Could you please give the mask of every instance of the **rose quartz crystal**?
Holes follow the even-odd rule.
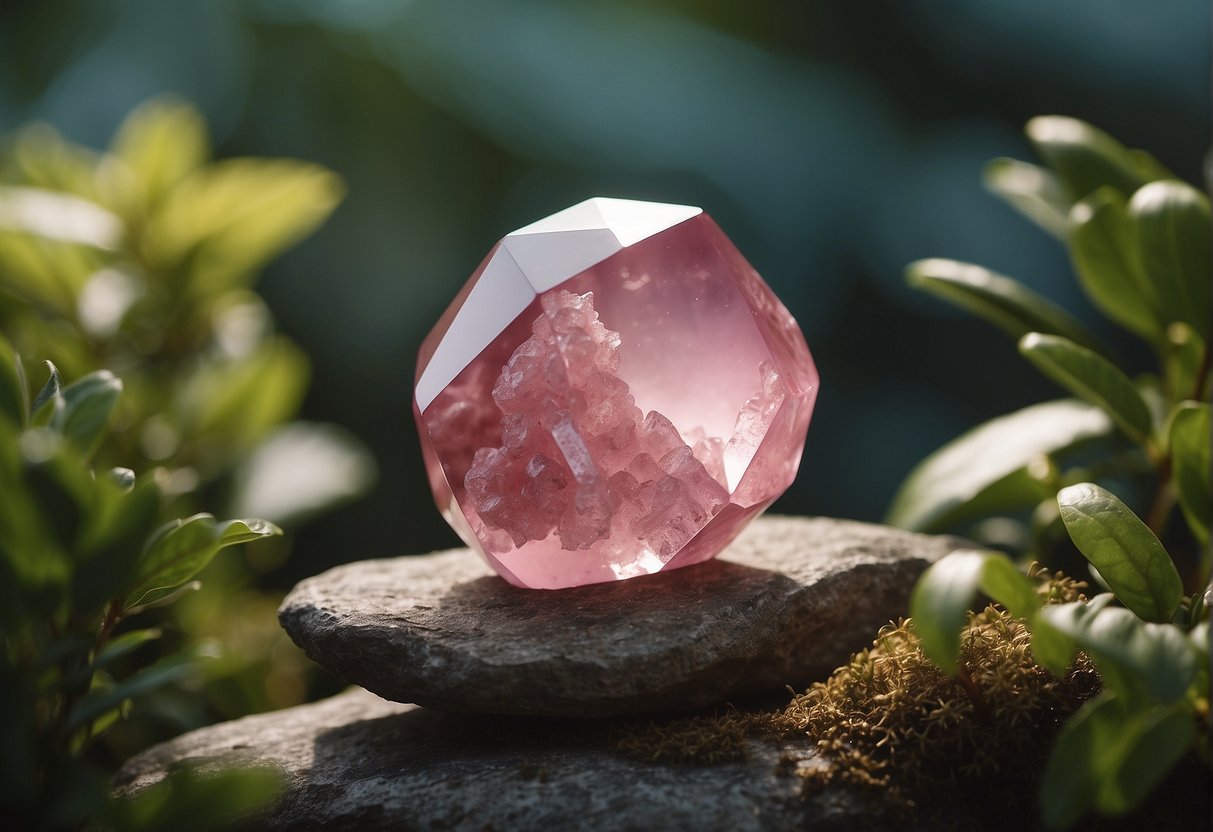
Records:
[[[802,334],[791,315],[713,221],[697,207],[594,198],[509,234],[494,247],[421,346],[413,404],[430,482],[439,507],[455,529],[507,581],[528,588],[558,588],[618,580],[710,559],[790,485],[798,468],[819,379]]]

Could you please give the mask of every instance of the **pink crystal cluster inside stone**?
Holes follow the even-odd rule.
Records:
[[[421,347],[413,406],[436,503],[455,529],[507,581],[528,588],[558,588],[623,579],[695,563],[712,557],[791,484],[797,470],[819,381],[803,336],[790,314],[712,220],[696,207],[598,198],[577,205],[508,235],[493,248]]]

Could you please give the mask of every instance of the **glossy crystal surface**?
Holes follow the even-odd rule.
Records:
[[[438,506],[454,528],[507,581],[526,588],[560,588],[628,578],[710,559],[790,485],[798,468],[819,378],[803,336],[791,315],[713,221],[697,207],[598,198],[588,200],[509,234],[493,248],[421,346],[413,405],[430,483]]]

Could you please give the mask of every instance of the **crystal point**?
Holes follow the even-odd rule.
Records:
[[[697,207],[593,198],[514,232],[497,244],[421,346],[413,404],[434,499],[452,526],[506,581],[529,588],[560,588],[627,578],[707,560],[788,487],[797,470],[819,380],[803,336],[791,315],[713,221]]]

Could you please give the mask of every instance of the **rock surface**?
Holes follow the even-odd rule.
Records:
[[[325,669],[388,699],[458,712],[581,717],[682,710],[719,704],[738,697],[824,678],[853,652],[868,645],[879,626],[906,612],[912,583],[926,566],[961,544],[954,538],[923,536],[880,526],[828,519],[760,517],[716,560],[652,576],[558,591],[521,590],[494,576],[478,556],[465,549],[418,556],[350,563],[302,582],[284,599],[278,617],[292,638]]]
[[[351,829],[367,831],[404,829],[535,830],[581,829],[598,830],[841,830],[883,828],[880,806],[835,787],[803,798],[797,767],[816,764],[804,755],[807,743],[782,748],[774,744],[754,743],[745,761],[703,767],[650,765],[613,752],[605,722],[596,720],[590,725],[537,719],[454,715],[383,701],[364,691],[352,690],[328,700],[201,729],[148,750],[129,761],[115,779],[118,794],[133,795],[162,779],[170,768],[180,764],[271,764],[286,774],[286,792],[258,829],[297,831]]]

